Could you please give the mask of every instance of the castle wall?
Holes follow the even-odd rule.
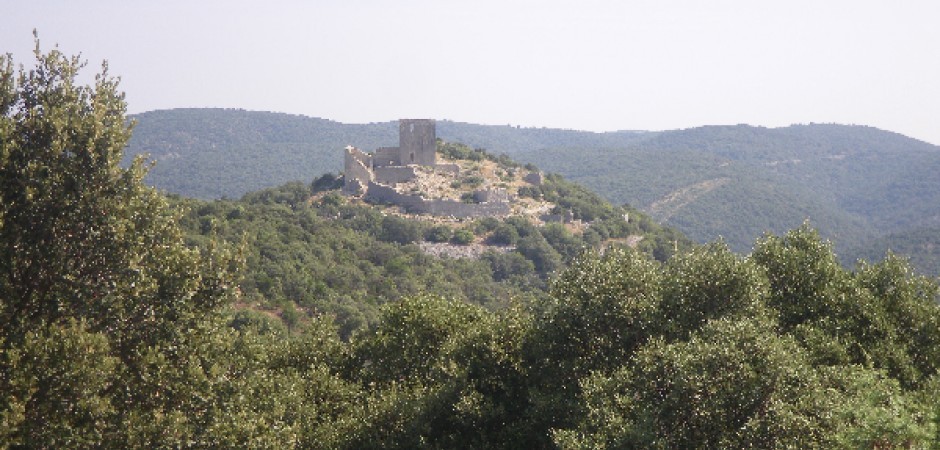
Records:
[[[436,139],[435,124],[434,120],[428,119],[402,119],[400,122],[400,140],[399,151],[400,157],[399,161],[401,165],[414,164],[432,166],[436,164]]]
[[[415,214],[428,214],[436,216],[451,216],[457,218],[468,218],[502,216],[510,215],[511,210],[509,204],[504,202],[498,202],[482,204],[469,204],[451,200],[427,200],[417,195],[402,194],[387,186],[371,182],[367,191],[366,199],[373,202],[398,205],[404,208],[407,212]]]
[[[507,191],[501,188],[497,188],[495,189],[488,189],[475,191],[473,194],[476,201],[480,203],[503,202],[507,202],[509,198]]]
[[[454,200],[429,200],[417,195],[399,193],[392,186],[417,179],[418,173],[417,166],[432,167],[436,171],[457,177],[461,169],[455,164],[436,164],[436,144],[435,121],[426,119],[402,119],[400,123],[400,147],[381,147],[370,155],[350,146],[345,149],[345,179],[344,192],[350,194],[365,192],[364,199],[371,202],[396,205],[411,213],[462,218],[505,216],[511,212],[506,191],[502,189],[482,190],[475,193],[475,198],[481,203],[469,204]]]
[[[374,153],[373,162],[375,167],[396,166],[402,165],[400,154],[399,147],[383,147],[375,150]]]
[[[457,218],[467,218],[490,217],[506,216],[510,214],[511,210],[508,203],[503,203],[469,204],[451,200],[430,200],[424,206],[428,214],[439,216],[451,216]]]
[[[414,180],[417,176],[417,170],[415,166],[395,166],[391,167],[375,167],[373,172],[375,181],[379,183],[393,185],[398,183],[402,183]]]
[[[358,193],[372,178],[372,158],[367,154],[351,146],[346,148],[344,156],[344,175],[345,181],[343,191],[348,194]]]
[[[365,198],[368,201],[377,203],[392,204],[404,207],[407,211],[411,211],[416,208],[419,209],[424,202],[423,198],[417,195],[402,194],[398,192],[393,188],[382,184],[378,184],[374,182],[369,182],[368,189]]]

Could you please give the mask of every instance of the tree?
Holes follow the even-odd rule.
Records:
[[[674,255],[664,266],[662,304],[658,315],[659,327],[669,338],[686,338],[709,320],[731,315],[736,316],[754,315],[765,308],[766,292],[766,279],[757,265],[732,253],[724,243],[714,243]]]
[[[39,327],[26,333],[20,346],[5,349],[4,390],[0,400],[5,403],[0,411],[0,442],[17,446],[39,448],[92,447],[112,437],[109,423],[115,416],[114,406],[109,398],[108,391],[116,381],[117,358],[111,356],[107,338],[104,334],[88,332],[84,323],[72,319],[59,325]]]
[[[117,80],[108,76],[106,64],[93,87],[76,85],[75,78],[82,65],[77,58],[67,58],[55,49],[44,56],[36,46],[37,67],[27,73],[22,68],[14,84],[8,65],[4,74],[0,145],[0,293],[3,303],[0,312],[7,338],[14,340],[33,325],[69,317],[85,318],[91,331],[106,331],[111,338],[119,338],[119,348],[129,334],[146,341],[169,333],[155,317],[184,317],[189,313],[212,310],[226,300],[223,294],[230,285],[223,265],[183,246],[174,214],[160,195],[142,183],[146,168],[139,158],[126,170],[119,166],[130,131],[126,118],[123,96],[117,89]],[[208,270],[194,277],[200,263]]]
[[[380,321],[373,330],[363,334],[357,344],[355,352],[356,358],[363,368],[359,374],[365,382],[380,383],[410,383],[435,380],[449,375],[449,371],[454,368],[450,361],[452,349],[471,332],[472,328],[487,319],[488,315],[478,306],[427,296],[419,296],[388,304],[383,307],[383,314]]]
[[[440,243],[449,241],[453,235],[453,230],[449,226],[443,225],[438,225],[430,228],[426,231],[424,236],[425,240],[431,242]]]
[[[817,232],[806,225],[781,237],[770,236],[757,243],[752,259],[766,271],[769,281],[768,304],[777,312],[782,331],[793,334],[809,349],[819,363],[834,365],[857,364],[884,369],[906,388],[917,388],[938,372],[940,362],[940,307],[937,303],[938,291],[935,281],[915,275],[909,263],[892,256],[876,265],[863,264],[857,273],[851,273],[840,266],[829,244],[821,240]]]
[[[220,307],[230,301],[237,259],[218,249],[188,249],[176,224],[178,214],[168,208],[164,198],[141,182],[147,170],[142,159],[137,159],[126,169],[119,166],[130,133],[123,93],[118,92],[118,80],[108,75],[106,63],[92,86],[80,86],[75,79],[84,64],[55,50],[43,55],[36,40],[36,68],[14,72],[8,56],[0,57],[0,343],[0,414],[4,415],[4,433],[14,433],[13,438],[53,444],[56,430],[75,430],[70,442],[121,442],[141,429],[161,425],[150,417],[156,414],[173,421],[185,410],[196,417],[189,395],[199,386],[186,379],[211,356],[185,350],[211,333]],[[29,419],[42,411],[56,411],[54,392],[78,393],[80,408],[57,417],[58,425],[39,431],[46,436],[27,435]],[[56,365],[77,364],[63,377],[44,377],[42,366],[26,372],[14,362],[23,355],[34,355]],[[86,348],[94,358],[69,362],[56,360],[59,350],[37,347],[40,342]],[[91,408],[95,411],[114,411],[105,421],[96,412],[90,424],[87,414],[72,415],[102,395],[108,405]],[[117,380],[105,375],[85,393],[75,385],[97,377],[94,371],[110,368],[114,360]],[[45,384],[40,390],[16,390],[34,383]],[[17,392],[28,392],[29,398],[21,398]],[[83,361],[100,368],[81,366]]]
[[[660,300],[661,271],[658,263],[649,259],[646,255],[628,249],[624,251],[610,251],[602,256],[592,253],[586,254],[559,275],[551,290],[551,300],[543,314],[536,319],[524,354],[532,368],[530,384],[534,385],[532,419],[544,429],[569,426],[583,412],[579,396],[579,380],[595,372],[606,373],[621,367],[631,359],[635,351],[649,339]]]
[[[387,216],[382,219],[382,231],[379,239],[388,242],[392,242],[402,244],[409,244],[421,239],[422,233],[418,224],[413,221],[394,216]]]
[[[541,275],[546,278],[554,272],[562,268],[563,264],[561,257],[551,246],[542,235],[537,233],[521,238],[517,244],[517,251],[533,263],[537,271]]]
[[[489,239],[490,242],[495,245],[504,245],[508,246],[515,245],[519,239],[519,234],[515,227],[505,222],[496,226]]]
[[[877,371],[855,366],[814,368],[806,354],[793,339],[772,333],[773,323],[766,318],[738,319],[725,318],[711,321],[688,341],[670,344],[657,339],[641,349],[632,363],[609,375],[596,374],[582,381],[587,412],[577,428],[554,432],[556,443],[564,448],[926,448],[931,440],[932,426],[920,406],[906,398],[896,382]]]
[[[465,228],[461,228],[456,230],[451,238],[451,243],[458,245],[469,245],[474,241],[475,237],[469,229]]]

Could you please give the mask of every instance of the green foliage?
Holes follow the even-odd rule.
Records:
[[[80,67],[79,60],[66,58],[55,50],[44,56],[37,50],[37,69],[23,73],[3,96],[14,101],[3,108],[0,174],[3,203],[0,209],[0,257],[3,333],[13,342],[36,325],[71,318],[84,319],[91,332],[103,331],[120,342],[119,351],[130,353],[133,346],[176,335],[177,322],[208,313],[226,301],[231,282],[229,261],[207,249],[200,251],[184,248],[174,214],[160,195],[140,183],[145,171],[140,159],[127,170],[118,166],[130,130],[125,121],[123,95],[117,91],[117,82],[105,72],[98,76],[94,87],[75,85],[75,77]]]
[[[508,223],[501,223],[495,228],[490,236],[489,240],[492,244],[499,245],[504,245],[508,246],[516,244],[520,238],[519,233],[515,227]]]
[[[499,253],[497,252],[487,252],[481,257],[488,262],[492,270],[494,279],[498,281],[507,280],[518,278],[523,278],[536,275],[535,270],[535,265],[518,252]]]
[[[533,263],[538,272],[547,276],[562,268],[562,261],[561,257],[558,253],[546,240],[541,234],[536,233],[520,239],[517,244],[517,251]]]
[[[677,255],[668,261],[664,268],[662,300],[659,317],[663,322],[659,326],[668,337],[675,338],[686,338],[709,321],[728,316],[752,316],[761,314],[767,294],[767,288],[763,272],[753,261],[743,259],[735,255],[722,243],[714,243]]]
[[[468,175],[461,179],[460,181],[462,185],[471,188],[475,188],[480,186],[484,181],[482,177],[478,175]]]
[[[273,311],[292,303],[296,308],[298,325],[302,327],[307,317],[321,315],[334,317],[343,338],[348,338],[355,330],[376,322],[381,304],[426,292],[430,292],[495,308],[510,296],[544,295],[544,285],[517,278],[494,279],[490,261],[431,257],[409,242],[440,239],[451,241],[455,234],[448,225],[435,226],[393,215],[384,216],[375,209],[363,206],[303,201],[292,207],[293,183],[282,187],[289,193],[267,192],[254,193],[239,201],[204,202],[193,200],[179,200],[187,212],[180,222],[191,245],[203,245],[213,237],[227,241],[244,243],[246,265],[239,288],[248,303]],[[459,231],[460,242],[471,242],[476,238],[469,230]],[[288,204],[273,203],[273,199],[281,199]],[[214,224],[206,230],[204,223]]]
[[[437,152],[446,158],[453,160],[483,161],[487,156],[486,152],[480,149],[473,149],[463,144],[446,142],[438,140],[437,145]]]
[[[458,245],[468,245],[473,242],[475,238],[474,234],[470,230],[465,228],[460,228],[462,229],[455,230],[453,235],[451,239],[451,242]]]
[[[844,263],[852,262],[852,258],[870,261],[879,261],[890,255],[902,255],[909,260],[911,265],[925,275],[940,275],[940,227],[928,225],[924,225],[908,230],[891,233],[868,241],[856,243],[845,251]]]
[[[855,274],[847,272],[839,266],[829,244],[822,242],[815,231],[805,226],[782,237],[768,237],[757,244],[753,258],[767,270],[770,290],[768,304],[778,311],[780,325],[784,331],[791,331],[802,338],[821,360],[841,364],[852,363],[884,369],[907,388],[919,386],[935,374],[940,366],[940,354],[937,350],[940,337],[936,313],[938,294],[937,284],[926,278],[914,276],[908,264],[896,258],[888,258],[881,264],[863,267]]]
[[[0,409],[4,440],[39,446],[98,446],[102,443],[147,441],[148,428],[161,427],[164,434],[194,436],[206,430],[194,425],[214,420],[186,394],[200,391],[199,383],[211,365],[196,364],[201,349],[193,346],[212,326],[221,307],[231,301],[238,261],[210,242],[200,250],[186,247],[177,224],[178,215],[168,208],[164,198],[141,182],[145,172],[141,159],[125,170],[118,165],[130,131],[125,118],[123,95],[117,91],[117,81],[107,75],[106,66],[91,87],[75,83],[82,63],[55,50],[43,55],[36,45],[36,68],[14,75],[5,57],[0,60],[2,96],[0,127],[0,291]]]
[[[297,182],[291,182],[279,187],[278,189],[269,189],[250,193],[245,196],[244,200],[249,203],[258,203],[271,205],[276,204],[286,205],[292,209],[297,209],[303,207],[306,203],[310,196],[310,190],[303,183]]]
[[[473,228],[476,235],[481,235],[494,230],[498,226],[503,222],[494,217],[483,217],[474,222]]]
[[[652,328],[660,297],[660,271],[657,263],[644,255],[629,251],[612,251],[602,256],[590,255],[577,261],[556,279],[551,288],[552,302],[543,316],[536,321],[536,336],[533,341],[533,356],[536,361],[550,362],[539,371],[549,380],[559,383],[571,382],[598,370],[609,370],[621,366],[644,341],[654,332]]]
[[[381,226],[382,230],[379,236],[382,241],[403,244],[407,244],[412,243],[418,240],[422,237],[422,230],[418,223],[392,215],[383,217]]]
[[[412,383],[429,382],[452,375],[450,371],[455,369],[452,362],[448,360],[456,345],[487,317],[481,308],[465,303],[424,297],[416,297],[385,305],[378,325],[357,341],[354,352],[359,365],[363,367],[358,375],[364,383]]]
[[[609,376],[596,375],[582,382],[589,413],[577,429],[555,432],[556,443],[565,448],[858,448],[924,447],[930,441],[932,426],[918,406],[906,404],[898,384],[874,371],[849,366],[838,372],[825,367],[814,369],[794,340],[774,335],[771,323],[761,320],[720,319],[709,324],[689,341],[670,344],[655,340],[642,349],[631,364]]]
[[[108,392],[117,383],[119,359],[113,356],[107,336],[100,333],[89,332],[85,323],[71,319],[62,324],[36,328],[23,336],[21,344],[6,351],[4,366],[4,409],[0,411],[0,441],[6,445],[41,448],[53,448],[71,446],[89,447],[115,438],[117,430],[112,428],[116,412]]]
[[[512,158],[562,175],[591,189],[615,204],[628,204],[653,214],[656,220],[679,229],[699,243],[722,237],[735,252],[749,252],[751,243],[764,232],[782,233],[810,217],[824,236],[837,240],[845,263],[860,258],[880,260],[887,248],[909,256],[923,273],[938,275],[935,246],[928,245],[932,238],[922,230],[938,212],[938,178],[934,176],[940,163],[936,146],[870,127],[826,124],[795,125],[776,129],[745,126],[709,126],[677,131],[592,133],[568,130],[489,126],[437,121],[437,135],[443,139],[464,144],[438,143],[443,147],[452,146],[461,158],[503,160],[479,149],[486,148]],[[351,142],[364,150],[396,144],[399,125],[394,122],[356,125],[285,114],[216,109],[178,109],[148,112],[134,117],[140,122],[127,152],[131,156],[148,152],[160,163],[149,175],[147,180],[163,190],[199,198],[238,198],[246,193],[342,169],[341,149]],[[520,196],[541,196],[538,188],[525,188]],[[653,203],[672,197],[677,201],[653,208]]]
[[[439,225],[430,228],[426,231],[424,237],[427,241],[436,243],[447,242],[450,240],[453,235],[453,230],[449,226],[443,225]]]
[[[617,211],[606,201],[596,194],[580,186],[566,181],[559,174],[548,174],[544,179],[542,184],[538,187],[540,191],[539,197],[547,201],[555,203],[564,211],[570,211],[576,219],[591,221],[602,219],[609,219],[617,215]]]
[[[533,147],[510,153],[515,159],[530,161],[546,170],[554,171],[601,194],[614,203],[628,203],[649,212],[658,221],[677,228],[699,243],[723,237],[733,250],[746,253],[754,239],[767,231],[782,233],[810,217],[823,235],[835,239],[849,264],[859,257],[879,260],[888,248],[913,256],[926,274],[940,274],[930,255],[936,253],[926,244],[932,238],[919,231],[937,214],[938,177],[931,176],[940,164],[940,154],[935,146],[871,127],[812,124],[773,129],[744,126],[712,126],[643,135],[633,142],[625,144]],[[473,145],[486,145],[499,150],[497,145],[465,140]],[[900,238],[907,233],[917,241]]]
[[[602,257],[590,255],[578,261],[560,275],[551,288],[552,301],[541,315],[537,317],[525,356],[532,367],[533,384],[538,387],[532,398],[533,405],[531,415],[541,429],[545,429],[571,426],[581,414],[583,407],[577,396],[579,380],[596,371],[610,371],[627,363],[635,350],[649,338],[659,299],[659,273],[657,263],[633,251],[612,251]]]
[[[546,225],[540,230],[542,235],[551,247],[557,251],[564,261],[570,261],[580,255],[585,249],[585,243],[566,229],[563,225],[556,223],[551,223]]]
[[[249,309],[242,309],[233,313],[228,325],[235,330],[241,332],[253,332],[260,335],[273,335],[283,337],[287,335],[287,329],[283,321],[277,319],[258,311]]]
[[[940,309],[937,284],[894,256],[851,272],[840,266],[830,244],[808,226],[758,241],[750,257],[735,256],[723,242],[695,248],[631,209],[610,207],[552,176],[544,195],[572,198],[564,207],[583,218],[592,217],[591,235],[577,236],[559,224],[538,228],[519,217],[475,223],[471,228],[493,240],[514,241],[518,251],[485,253],[479,260],[438,259],[409,243],[444,231],[324,195],[311,204],[309,187],[300,182],[250,194],[239,201],[171,200],[188,211],[177,214],[165,197],[142,185],[143,164],[117,165],[129,131],[115,81],[102,74],[91,88],[75,85],[78,60],[37,52],[37,68],[15,74],[7,57],[0,58],[0,393],[0,447],[89,448],[935,448],[940,442]],[[580,253],[585,243],[627,238],[641,237],[641,248]],[[215,241],[241,242],[245,265],[222,246]],[[550,291],[541,293],[546,277],[556,270]],[[470,226],[453,234],[474,241]]]
[[[478,203],[476,195],[472,192],[465,192],[460,195],[460,200],[462,203],[473,204]]]
[[[536,186],[522,186],[517,190],[517,195],[522,198],[531,198],[537,200],[542,200],[542,191]]]
[[[325,173],[325,174],[315,179],[311,184],[311,191],[314,193],[339,189],[342,188],[344,182],[342,177],[331,173]]]

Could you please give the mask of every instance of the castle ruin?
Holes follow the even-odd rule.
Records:
[[[504,189],[473,191],[473,197],[479,203],[467,203],[451,199],[427,199],[419,194],[408,194],[397,191],[396,185],[417,179],[420,169],[429,169],[447,174],[456,179],[461,169],[455,164],[441,164],[437,162],[435,121],[428,119],[401,119],[399,123],[399,146],[378,148],[371,155],[352,146],[345,147],[343,194],[352,196],[361,195],[366,201],[396,205],[411,213],[460,218],[492,216],[504,216],[510,213],[509,199]]]

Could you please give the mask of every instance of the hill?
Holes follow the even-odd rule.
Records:
[[[238,198],[249,192],[279,185],[291,181],[309,180],[313,176],[342,170],[342,148],[353,143],[362,148],[378,148],[398,141],[398,121],[366,124],[345,124],[328,120],[288,114],[227,109],[174,109],[148,112],[131,116],[137,122],[126,152],[129,158],[139,154],[147,154],[159,163],[149,173],[148,182],[157,187],[176,194],[204,199],[227,197]],[[553,148],[561,145],[583,148],[623,146],[643,138],[646,132],[591,133],[582,131],[477,125],[445,121],[437,121],[438,136],[448,141],[489,149],[494,154],[505,153],[511,156],[529,149]]]
[[[626,202],[650,213],[657,219],[681,229],[695,240],[703,241],[723,235],[735,250],[745,251],[749,242],[764,232],[780,233],[807,218],[826,236],[835,240],[847,263],[864,254],[852,251],[887,234],[902,233],[937,224],[940,216],[940,148],[904,136],[869,127],[813,124],[774,129],[747,126],[711,127],[665,132],[621,149],[583,149],[576,165],[568,148],[526,152],[515,157],[532,161],[549,170],[556,170],[618,202]],[[937,274],[937,268],[925,268]]]
[[[595,194],[556,175],[547,176],[520,199],[514,190],[512,215],[501,219],[489,217],[459,219],[408,213],[396,205],[367,203],[361,197],[340,195],[341,180],[327,174],[308,184],[294,182],[244,195],[242,199],[207,201],[176,197],[175,202],[187,212],[180,222],[192,247],[207,247],[214,238],[232,243],[243,242],[247,265],[239,286],[244,308],[280,318],[289,326],[301,325],[319,315],[333,317],[344,338],[376,320],[383,303],[428,293],[477,304],[493,310],[505,309],[510,301],[532,300],[545,297],[549,279],[586,251],[630,246],[664,261],[676,251],[690,248],[693,244],[676,230],[660,226],[638,210],[613,206]],[[491,184],[500,180],[499,171],[519,167],[514,162],[457,144],[438,142],[441,157],[466,167],[464,173]],[[529,215],[517,205],[537,205],[573,220],[547,223],[537,215]]]
[[[722,237],[737,252],[748,252],[754,239],[766,232],[781,233],[808,220],[835,243],[845,264],[873,254],[864,248],[878,248],[878,240],[901,233],[922,236],[916,230],[937,225],[940,218],[940,151],[938,147],[900,135],[870,127],[823,124],[796,125],[777,129],[746,126],[711,126],[663,132],[624,132],[596,133],[568,130],[477,125],[438,120],[438,137],[532,163],[594,190],[615,204],[629,204],[652,215],[655,219],[679,229],[700,243]],[[147,181],[170,192],[206,199],[225,197],[236,198],[250,191],[341,170],[341,149],[352,142],[366,149],[397,142],[397,123],[349,124],[285,114],[213,109],[183,109],[150,112],[134,116],[138,123],[127,154],[148,153],[159,162]],[[939,274],[940,266],[919,265],[925,273]],[[911,253],[914,262],[931,260]],[[905,249],[925,248],[914,243]]]
[[[571,221],[538,226],[522,217],[441,222],[403,214],[398,205],[362,204],[333,174],[248,194],[240,201],[169,198],[144,185],[141,163],[119,167],[129,134],[117,81],[103,73],[92,88],[75,86],[81,62],[56,50],[37,58],[37,69],[18,72],[0,55],[0,262],[0,448],[270,448],[283,449],[488,448],[937,448],[940,443],[940,308],[936,281],[913,275],[908,263],[892,258],[850,272],[839,265],[829,246],[808,226],[757,241],[751,256],[735,255],[722,242],[697,247],[633,210],[615,207],[555,174],[528,183],[530,198],[550,203]],[[477,258],[447,258],[429,253],[417,242],[492,247]],[[455,145],[454,152],[509,166],[509,159]],[[669,211],[691,193],[712,189],[717,182],[697,185],[666,203]],[[436,155],[446,144],[422,138],[419,156]],[[587,247],[629,246],[571,256]],[[411,160],[412,144],[397,151]]]

